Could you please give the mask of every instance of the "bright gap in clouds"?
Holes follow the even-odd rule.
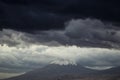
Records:
[[[0,79],[8,78],[21,75],[24,73],[0,73]]]
[[[15,69],[17,70],[22,69],[27,71],[27,69],[32,69],[36,68],[49,64],[58,64],[63,65],[74,64],[72,65],[81,64],[83,66],[94,66],[92,67],[98,66],[102,67],[107,66],[105,67],[114,66],[120,66],[120,50],[115,49],[99,48],[86,47],[68,46],[60,46],[54,47],[42,45],[34,45],[33,43],[33,45],[21,47],[17,48],[18,47],[10,47],[6,45],[4,45],[0,46],[0,63],[1,67],[3,67],[7,69]]]

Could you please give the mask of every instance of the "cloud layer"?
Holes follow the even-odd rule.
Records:
[[[119,58],[120,56],[120,52],[119,50],[103,48],[89,48],[73,46],[63,46],[53,47],[42,45],[30,45],[29,47],[25,46],[23,47],[25,48],[10,47],[6,45],[2,45],[4,46],[0,46],[0,64],[0,68],[9,69],[13,71],[13,70],[17,71],[15,70],[24,69],[20,71],[27,70],[25,71],[29,70],[49,64],[58,64],[63,65],[72,64],[77,65],[75,64],[80,64],[84,66],[120,66]]]
[[[31,33],[22,32],[9,29],[3,29],[0,33],[0,71],[3,72],[22,72],[30,70],[36,68],[41,67],[48,64],[68,64],[75,64],[73,65],[79,64],[90,67],[98,67],[98,66],[102,67],[120,66],[119,58],[120,56],[120,49],[119,51],[120,45],[120,38],[119,33],[120,35],[120,30],[118,27],[111,25],[113,24],[103,23],[102,21],[95,19],[74,19],[64,24],[66,25],[65,29],[61,30],[36,31]]]
[[[100,20],[87,18],[88,19],[74,19],[70,21],[65,23],[65,29],[61,30],[52,30],[42,31],[36,30],[38,31],[33,31],[33,33],[29,33],[21,32],[9,29],[3,29],[0,33],[0,43],[3,44],[8,44],[10,46],[18,46],[34,44],[40,44],[52,46],[67,45],[87,46],[98,47],[118,48],[120,47],[120,29],[116,26],[113,25],[109,23],[105,23],[101,21]]]

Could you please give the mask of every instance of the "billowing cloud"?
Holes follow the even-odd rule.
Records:
[[[55,30],[39,31],[33,31],[33,33],[31,33],[21,32],[9,29],[4,29],[1,31],[0,38],[0,43],[3,44],[5,43],[9,45],[10,46],[14,45],[21,46],[22,46],[22,44],[30,45],[31,44],[40,44],[53,46],[66,45],[72,45],[83,46],[92,47],[102,47],[115,48],[119,48],[120,46],[120,29],[116,26],[113,25],[109,23],[105,23],[99,20],[95,19],[91,19],[87,18],[89,19],[74,19],[70,21],[65,24],[65,29],[61,30]]]
[[[107,23],[103,23],[102,21],[95,19],[80,19],[76,20],[72,20],[68,23],[67,24],[65,31],[65,34],[71,38],[71,39],[80,40],[78,41],[83,40],[89,42],[95,44],[93,43],[103,44],[115,43],[119,44],[120,42],[120,38],[119,33],[120,35],[120,30],[118,28],[111,24]],[[110,46],[113,46],[114,48],[114,45],[114,44]]]
[[[67,40],[66,36],[65,36],[63,31],[43,31],[32,34],[23,32],[21,32],[9,29],[2,29],[4,30],[0,31],[1,35],[0,33],[0,44],[4,45],[2,44],[8,44],[8,46],[12,46],[21,47],[25,45],[29,46],[29,45],[33,44],[37,44],[52,45],[50,46],[54,45],[52,46],[56,45],[60,45],[60,43],[66,43],[66,38]]]

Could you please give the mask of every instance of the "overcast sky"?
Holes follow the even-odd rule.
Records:
[[[109,0],[110,1],[100,0],[0,0],[0,73],[1,71],[0,76],[4,76],[2,78],[20,74],[36,68],[42,67],[49,64],[55,64],[66,65],[71,64],[75,65],[80,64],[83,66],[86,66],[90,68],[104,69],[115,66],[120,66],[120,58],[119,60],[120,54],[120,15],[119,17],[120,12],[120,8],[119,1]],[[9,75],[12,74],[14,75]]]

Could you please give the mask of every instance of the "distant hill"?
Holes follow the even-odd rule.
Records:
[[[120,72],[120,67],[118,67],[102,71],[94,70],[86,68],[80,65],[63,65],[51,64],[47,66],[45,66],[45,67],[34,70],[20,76],[15,77],[7,79],[4,80],[55,80],[53,79],[57,80],[55,79],[59,80],[59,76],[60,77],[64,78],[62,80],[66,79],[67,78],[70,80],[70,78],[79,78],[83,77],[88,78],[91,76],[95,78],[101,75],[101,76],[106,75],[108,75],[110,78],[111,74],[117,73],[115,74],[119,74]]]

